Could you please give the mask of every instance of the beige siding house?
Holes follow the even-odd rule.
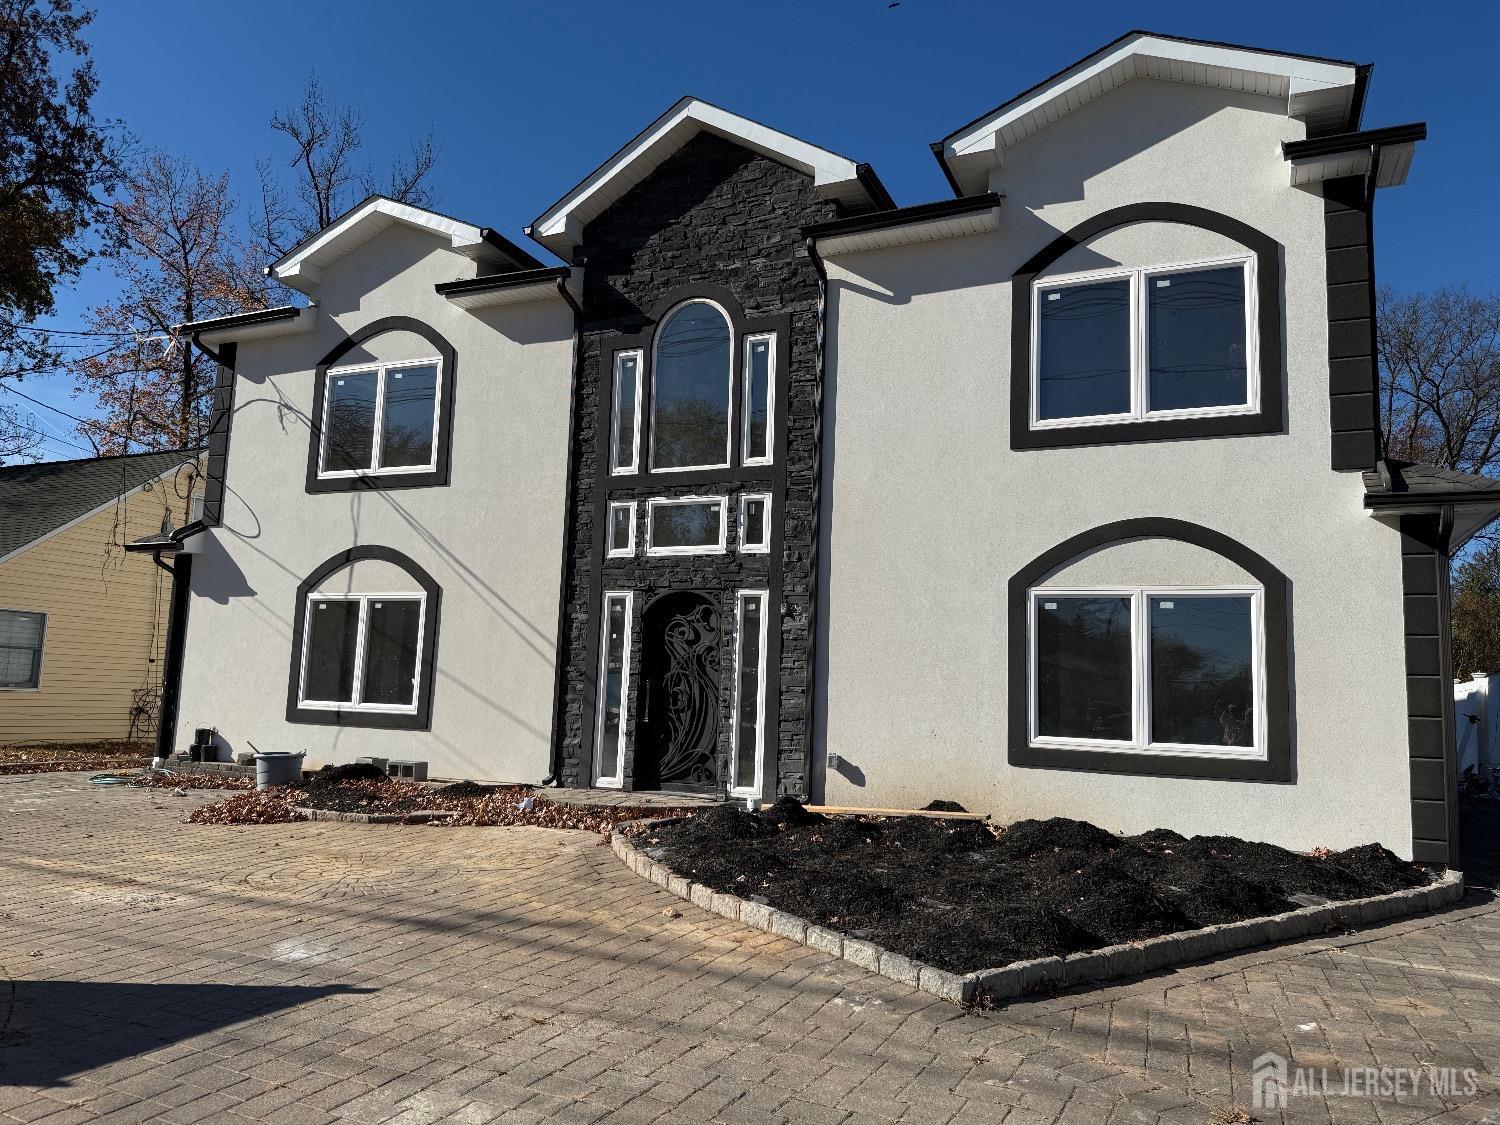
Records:
[[[177,527],[188,521],[193,486],[198,478],[196,452],[172,452],[0,468],[0,743],[80,741],[133,738],[146,741],[154,735],[166,644],[172,578],[146,554],[125,552],[125,543],[161,532],[164,520]]]

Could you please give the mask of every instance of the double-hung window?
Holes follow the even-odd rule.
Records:
[[[300,704],[304,708],[349,711],[414,713],[417,707],[425,595],[338,594],[308,596],[303,635]]]
[[[40,688],[40,681],[46,618],[44,613],[9,610],[0,610],[0,690],[34,690]]]
[[[1245,256],[1158,267],[1101,270],[1037,280],[1033,285],[1031,425],[1033,429],[1256,412],[1259,398],[1255,257]]]
[[[326,478],[432,472],[437,464],[439,404],[442,391],[441,360],[430,360],[332,369],[327,371],[318,476]]]
[[[1029,714],[1031,745],[1097,751],[1147,751],[1174,754],[1265,758],[1265,648],[1261,591],[1257,588],[1130,588],[1042,588],[1031,591],[1029,610],[1030,691]]]

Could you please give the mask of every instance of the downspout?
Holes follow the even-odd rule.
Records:
[[[818,304],[814,425],[814,457],[812,483],[811,524],[809,571],[809,610],[808,633],[809,655],[804,719],[805,775],[808,801],[813,799],[814,736],[816,728],[817,700],[816,689],[819,654],[820,602],[819,589],[822,489],[824,392],[826,371],[828,280],[826,266],[813,239],[808,237],[805,242],[809,258],[818,276],[819,298]],[[826,777],[819,780],[820,788],[826,790]]]

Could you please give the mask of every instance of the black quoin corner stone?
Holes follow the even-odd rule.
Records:
[[[717,601],[722,628],[718,762],[721,784],[727,784],[732,719],[735,595],[742,588],[769,590],[762,797],[808,793],[809,691],[812,662],[819,443],[821,288],[799,232],[803,226],[840,217],[836,204],[816,197],[811,178],[712,134],[700,133],[585,228],[578,256],[584,270],[570,455],[569,528],[564,561],[564,619],[559,641],[558,766],[562,783],[577,787],[592,784],[602,596],[605,591],[635,591],[623,785],[632,789],[644,611],[655,597],[679,590],[702,590]],[[643,347],[647,385],[655,325],[672,307],[695,295],[723,304],[734,322],[736,395],[739,391],[741,338],[746,331],[778,332],[773,465],[611,478],[607,466],[613,352],[632,346]],[[644,554],[646,499],[687,494],[729,496],[726,554],[648,558]],[[738,497],[745,492],[772,493],[771,549],[768,555],[738,552]],[[605,518],[609,500],[636,500],[636,557],[605,559]],[[740,401],[736,398],[732,463],[737,462]]]

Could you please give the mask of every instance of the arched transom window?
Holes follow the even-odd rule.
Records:
[[[717,305],[697,299],[678,307],[665,319],[657,335],[653,367],[650,467],[655,471],[728,466],[732,392],[732,333],[728,317]]]

